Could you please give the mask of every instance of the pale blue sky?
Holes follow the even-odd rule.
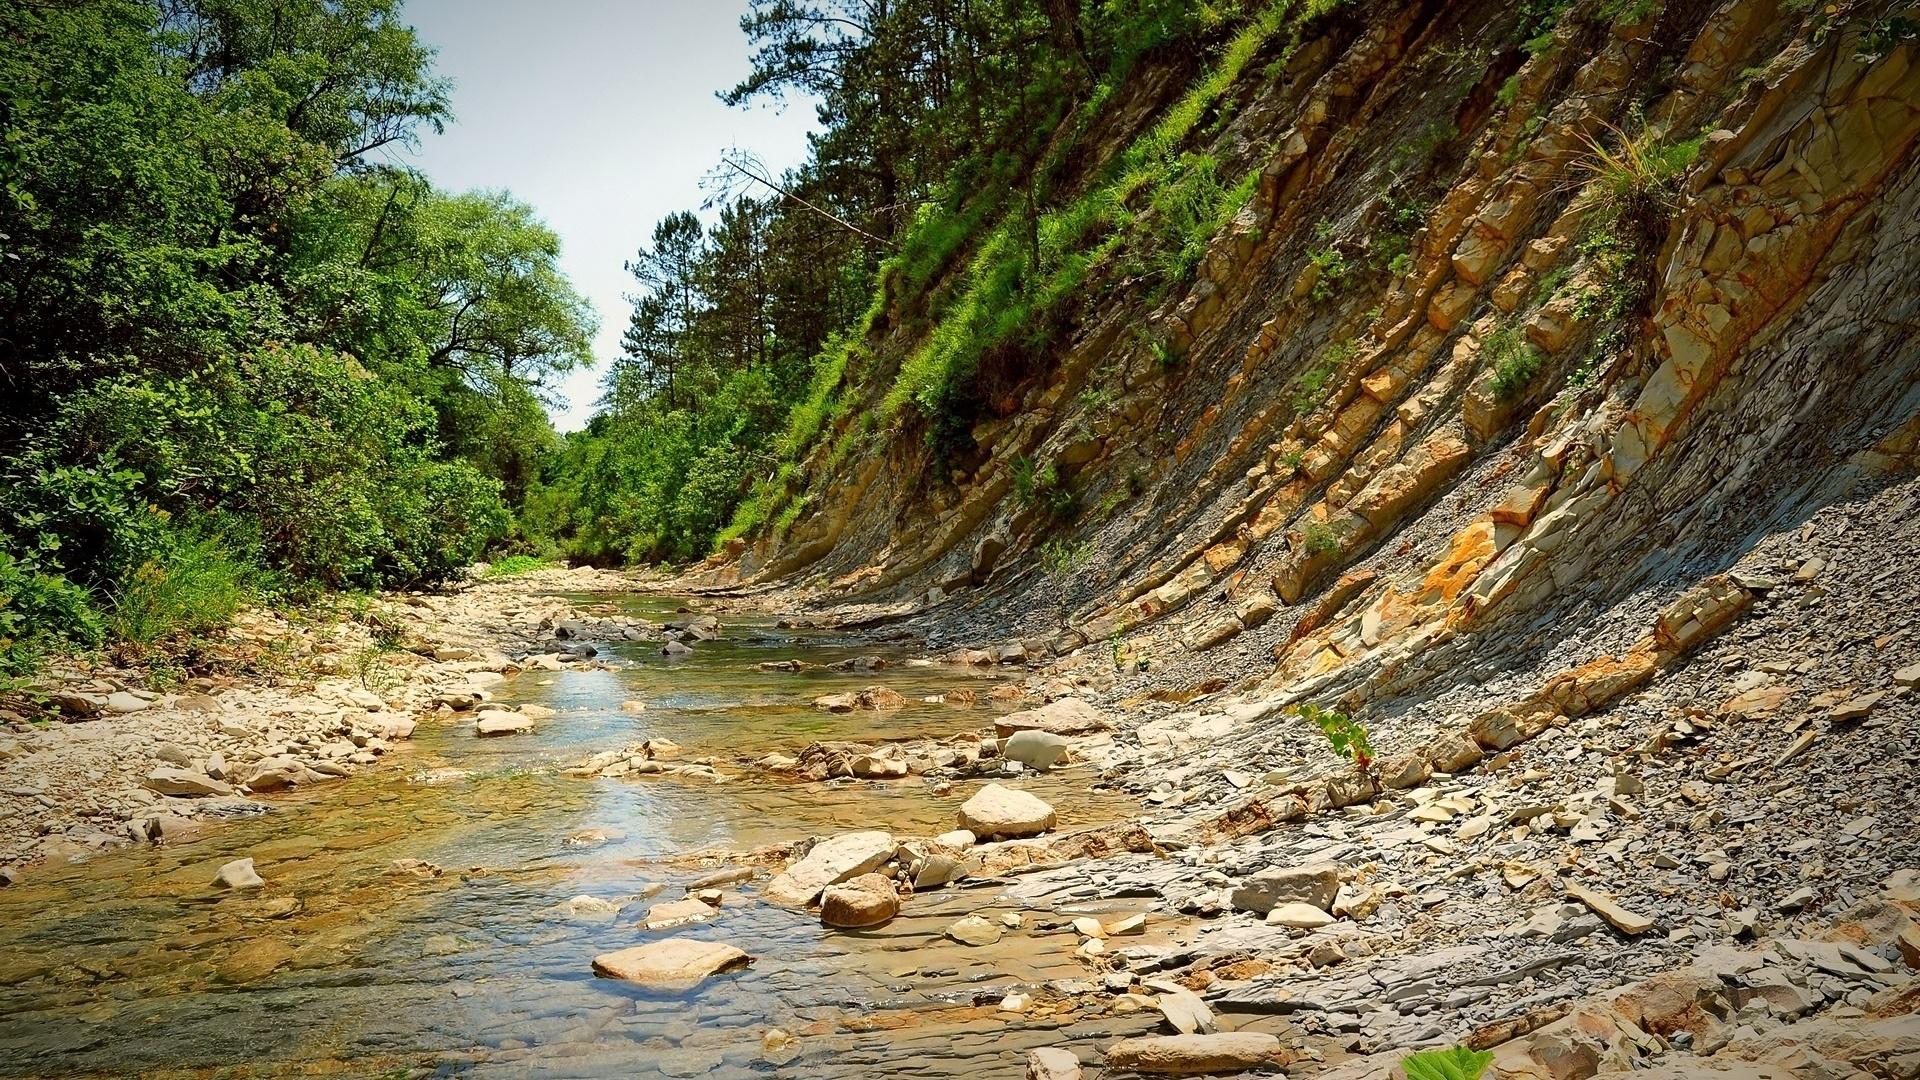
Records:
[[[800,163],[815,117],[810,103],[796,103],[779,112],[763,107],[729,109],[714,94],[737,83],[748,71],[748,45],[737,24],[746,0],[407,0],[405,16],[438,52],[437,70],[454,79],[454,122],[442,136],[427,135],[412,161],[444,188],[504,187],[533,206],[563,240],[563,268],[601,316],[595,355],[603,361],[617,352],[633,281],[621,267],[650,236],[655,221],[675,210],[697,208],[704,198],[700,183],[725,149],[737,146],[756,154],[775,171]],[[561,389],[569,405],[554,420],[564,431],[584,424],[598,395],[599,369],[575,373]]]

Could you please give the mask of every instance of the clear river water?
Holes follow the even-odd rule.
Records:
[[[957,806],[984,781],[962,781],[936,796],[925,779],[809,784],[765,775],[715,783],[682,777],[568,778],[561,769],[597,751],[665,737],[696,758],[746,759],[820,740],[947,736],[987,726],[989,674],[951,666],[892,666],[878,672],[763,672],[759,662],[795,658],[819,664],[854,655],[910,656],[833,633],[777,630],[769,617],[725,617],[723,638],[671,663],[645,642],[602,644],[616,670],[529,671],[504,684],[502,700],[557,709],[529,736],[478,740],[469,720],[424,719],[409,748],[363,775],[272,800],[273,812],[220,827],[189,843],[128,849],[35,875],[0,894],[0,1075],[377,1076],[1018,1075],[1019,1052],[1050,1037],[1045,1025],[993,1013],[1008,989],[1087,973],[1072,958],[1072,935],[1013,934],[989,949],[965,949],[939,935],[960,914],[1002,911],[991,887],[922,893],[888,926],[862,933],[823,930],[815,916],[757,901],[757,881],[730,887],[715,920],[669,933],[730,942],[756,957],[752,967],[680,995],[651,995],[591,973],[593,955],[656,938],[636,925],[651,901],[637,900],[614,917],[574,918],[564,903],[574,896],[679,898],[685,882],[714,870],[688,853],[759,846],[868,827],[925,837],[953,828]],[[1094,790],[1092,770],[1077,766],[1020,782],[1056,806],[1063,828],[1119,820],[1138,811],[1127,799]],[[813,697],[880,683],[913,701],[898,712],[829,714],[810,707]],[[269,887],[235,896],[209,886],[223,862],[251,856]],[[616,601],[628,615],[671,618],[673,600],[638,596]],[[980,708],[965,710],[918,700],[962,685],[979,689]],[[775,1027],[798,1038],[790,1051],[771,1053],[762,1036]],[[409,872],[395,860],[425,860],[441,870]],[[588,830],[612,837],[592,845],[569,842]]]

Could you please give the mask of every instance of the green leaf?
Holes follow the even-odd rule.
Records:
[[[1495,1057],[1492,1052],[1473,1051],[1461,1045],[1449,1049],[1424,1051],[1405,1058],[1401,1064],[1408,1080],[1478,1080]]]

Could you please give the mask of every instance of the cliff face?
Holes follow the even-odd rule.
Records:
[[[1227,91],[1234,107],[1204,148],[1259,175],[1255,194],[1210,244],[1192,283],[1165,297],[1114,271],[1034,370],[993,373],[995,414],[975,426],[965,453],[939,459],[914,438],[854,441],[852,453],[815,452],[804,472],[805,511],[783,534],[758,536],[703,569],[712,584],[799,586],[824,601],[943,613],[946,634],[975,642],[1020,638],[1031,653],[1154,656],[1160,682],[1193,684],[1194,653],[1214,677],[1285,703],[1310,699],[1356,708],[1556,657],[1563,682],[1506,720],[1522,729],[1610,701],[1728,622],[1751,602],[1753,583],[1722,573],[1769,535],[1797,528],[1821,508],[1867,495],[1920,464],[1920,60],[1890,9],[1848,14],[1768,0],[1577,4],[1553,18],[1499,4],[1365,3],[1340,8],[1290,44],[1269,43]],[[1165,68],[1140,74],[1095,127],[1094,160],[1149,123],[1183,78]],[[896,357],[914,344],[905,320],[875,329],[877,355]],[[872,403],[885,393],[885,361],[849,390]]]

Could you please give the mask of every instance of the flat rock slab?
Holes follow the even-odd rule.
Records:
[[[1608,897],[1568,882],[1566,886],[1567,896],[1585,905],[1601,918],[1623,934],[1634,936],[1648,932],[1655,928],[1655,919],[1629,910]]]
[[[1077,1056],[1070,1050],[1057,1047],[1035,1048],[1029,1052],[1026,1063],[1026,1080],[1081,1080],[1083,1073]]]
[[[699,899],[688,898],[654,905],[649,909],[643,922],[644,928],[650,930],[668,929],[706,921],[715,915],[714,908]]]
[[[997,943],[1003,935],[1003,930],[998,924],[980,915],[969,915],[953,923],[945,932],[946,936],[962,944],[974,947],[981,947]]]
[[[1284,1064],[1279,1039],[1271,1034],[1248,1032],[1234,1032],[1131,1038],[1116,1043],[1106,1052],[1109,1067],[1159,1075],[1200,1075],[1212,1073],[1234,1073],[1270,1065]]]
[[[1251,875],[1229,895],[1234,909],[1265,913],[1287,903],[1304,903],[1325,911],[1330,910],[1339,890],[1340,870],[1336,864],[1321,862],[1295,867],[1270,868]]]
[[[1315,929],[1329,925],[1335,921],[1333,916],[1313,904],[1298,902],[1288,902],[1279,905],[1270,910],[1265,917],[1265,923],[1296,929]]]
[[[805,856],[770,881],[763,895],[771,902],[793,906],[804,906],[813,902],[826,887],[878,869],[894,854],[897,846],[890,833],[876,830],[844,834],[819,843]]]
[[[1037,730],[1059,735],[1080,735],[1106,730],[1109,725],[1103,714],[1091,704],[1078,698],[1063,698],[1042,706],[1005,715],[995,721],[996,732],[1004,739],[1020,731]]]
[[[693,988],[716,974],[740,969],[751,963],[753,959],[742,950],[723,943],[677,938],[668,939],[597,956],[591,961],[594,972],[603,977],[620,979],[656,990],[684,990]]]
[[[534,726],[533,719],[520,713],[490,710],[481,712],[476,720],[475,731],[479,737],[494,737],[524,733],[532,730]]]
[[[234,790],[229,784],[201,773],[165,766],[154,768],[144,782],[146,788],[165,796],[178,797],[227,796],[233,794]]]

